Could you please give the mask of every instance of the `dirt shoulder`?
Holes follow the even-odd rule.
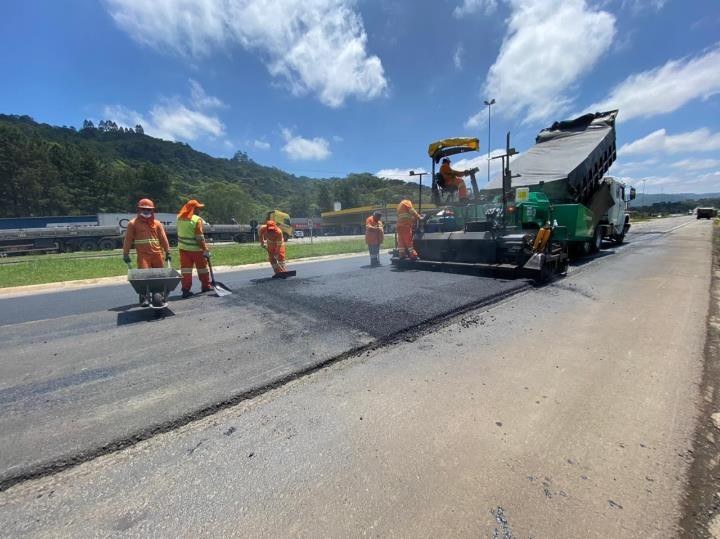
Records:
[[[707,334],[704,352],[705,363],[701,391],[702,399],[700,416],[693,446],[694,457],[689,476],[689,488],[684,503],[684,514],[681,522],[682,536],[688,539],[711,538],[720,538],[720,415],[712,415],[720,413],[720,226],[715,225],[714,229],[713,242],[712,280],[709,298],[709,309],[707,323]]]

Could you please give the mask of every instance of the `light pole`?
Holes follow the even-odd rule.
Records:
[[[487,159],[487,181],[490,182],[490,156],[489,151],[490,153],[491,135],[491,106],[496,103],[494,98],[490,100],[485,100],[484,104],[488,106],[488,141],[487,154],[488,158]]]
[[[418,211],[422,211],[422,177],[423,175],[427,175],[429,174],[425,172],[419,173],[415,173],[413,170],[409,171],[409,176],[419,176],[419,204]]]
[[[643,211],[645,212],[647,211],[645,207],[645,182],[648,180],[644,179],[643,180],[643,192],[642,201]]]

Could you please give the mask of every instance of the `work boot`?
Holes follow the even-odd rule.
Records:
[[[151,304],[150,303],[147,296],[145,295],[139,295],[140,306],[143,307],[147,307]]]
[[[183,290],[182,293],[182,298],[185,299],[192,297],[194,294],[189,290]]]

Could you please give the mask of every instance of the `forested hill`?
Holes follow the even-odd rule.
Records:
[[[28,116],[0,115],[0,194],[4,203],[0,206],[0,217],[87,214],[100,212],[133,211],[138,198],[151,197],[162,211],[174,212],[190,197],[201,199],[207,206],[206,214],[211,221],[226,222],[232,217],[243,223],[260,216],[269,208],[281,208],[297,218],[316,214],[331,209],[333,200],[339,200],[344,207],[396,202],[402,197],[416,197],[417,186],[396,180],[382,180],[368,173],[350,175],[346,178],[321,180],[295,176],[273,167],[262,166],[240,151],[231,159],[215,158],[191,148],[188,144],[157,139],[144,134],[141,125],[133,129],[120,127],[111,121],[103,121],[97,126],[85,120],[82,128],[52,126],[38,123]]]

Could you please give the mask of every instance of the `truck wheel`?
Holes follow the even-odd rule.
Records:
[[[107,238],[100,240],[99,244],[98,245],[100,250],[112,250],[115,248],[115,244],[114,240]]]
[[[613,239],[615,243],[619,245],[623,243],[624,241],[625,235],[624,231],[623,233],[614,236]]]
[[[598,252],[601,248],[602,244],[602,239],[603,235],[602,228],[599,224],[595,229],[592,240],[590,243],[590,253],[594,253]]]
[[[93,251],[97,249],[97,245],[95,241],[90,239],[84,239],[80,244],[80,249],[84,251]]]

